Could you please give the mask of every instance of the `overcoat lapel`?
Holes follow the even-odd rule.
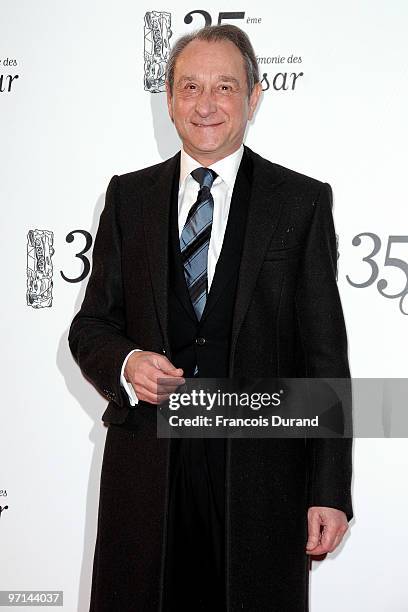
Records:
[[[167,353],[170,355],[170,349],[167,330],[168,322],[169,263],[169,232],[170,214],[173,180],[177,180],[175,173],[179,167],[181,154],[179,152],[171,158],[163,163],[157,177],[152,186],[141,193],[143,222],[150,275],[155,302],[157,315]]]
[[[229,367],[229,376],[233,375],[232,371],[235,347],[238,335],[253,294],[258,274],[270,241],[277,227],[283,203],[283,199],[277,188],[283,181],[280,175],[272,164],[245,146],[245,151],[249,151],[253,162],[253,171],[251,195],[249,205],[236,294],[236,298],[233,315],[231,338],[231,345]]]

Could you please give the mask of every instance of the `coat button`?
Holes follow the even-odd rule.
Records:
[[[167,353],[166,352],[165,348],[162,348],[162,349],[163,354]]]
[[[196,340],[196,344],[201,345],[205,344],[206,340],[204,337],[197,337]]]

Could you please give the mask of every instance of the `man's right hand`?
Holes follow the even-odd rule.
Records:
[[[176,391],[177,387],[184,384],[183,372],[183,368],[177,368],[163,355],[155,352],[143,350],[135,352],[129,356],[125,367],[124,374],[127,381],[132,385],[139,400],[145,401],[154,404],[159,404],[168,399],[170,393]],[[157,379],[160,379],[160,388],[158,389]]]

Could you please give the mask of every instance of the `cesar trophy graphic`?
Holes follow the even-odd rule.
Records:
[[[46,230],[39,230],[35,229],[28,232],[27,237],[27,290],[26,295],[27,301],[27,305],[37,309],[52,306],[53,268],[51,259],[54,252],[53,244],[54,240],[53,232]]]
[[[171,14],[166,12],[150,11],[145,13],[144,40],[144,89],[153,93],[165,92],[165,72],[170,50],[170,39],[172,35],[171,27]]]

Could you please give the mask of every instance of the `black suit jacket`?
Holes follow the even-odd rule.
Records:
[[[268,161],[246,146],[244,152],[253,162],[253,179],[232,324],[229,376],[260,377],[284,376],[349,378],[346,331],[337,284],[337,248],[332,213],[332,193],[330,185]],[[110,402],[102,420],[112,423],[124,423],[130,408],[127,396],[120,384],[120,370],[126,355],[135,347],[166,354],[172,360],[167,331],[168,311],[168,235],[171,187],[180,152],[173,157],[154,166],[111,178],[94,245],[92,270],[82,305],[71,324],[69,342],[73,354],[83,373]],[[351,464],[351,440],[328,440],[314,440],[312,447],[314,474],[310,498],[311,505],[326,505],[343,508],[350,519],[352,515],[350,492]],[[333,470],[328,470],[328,462],[332,462]]]

